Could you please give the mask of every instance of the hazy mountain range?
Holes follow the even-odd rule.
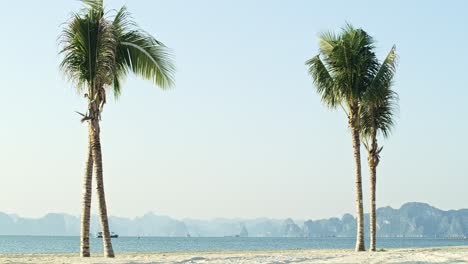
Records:
[[[202,236],[206,237],[227,236],[277,237],[353,237],[356,232],[356,220],[351,214],[346,214],[339,218],[334,218],[315,220],[271,219],[267,218],[249,219],[221,219],[205,220],[187,219],[179,220],[153,213],[148,213],[140,217],[132,218],[110,217],[110,230],[122,236]],[[403,236],[410,237],[439,237],[468,236],[468,209],[443,211],[427,204],[414,202],[404,204],[400,209],[385,207],[377,209],[377,216],[378,236],[393,237]],[[37,219],[25,218],[0,212],[0,235],[51,235],[56,236],[79,235],[80,227],[80,221],[79,217],[66,214],[51,213]],[[91,233],[99,232],[99,224],[97,216],[92,216]],[[366,231],[368,228],[368,215],[366,215]]]

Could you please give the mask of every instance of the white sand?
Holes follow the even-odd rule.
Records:
[[[402,263],[406,264],[415,263],[447,264],[456,263],[468,263],[468,247],[443,247],[441,248],[390,249],[383,252],[363,252],[357,253],[350,250],[307,250],[243,251],[199,252],[144,253],[117,253],[117,257],[113,259],[107,259],[96,255],[90,258],[80,258],[75,254],[0,254],[0,263],[148,263],[176,263],[180,264],[201,263],[218,263],[222,264],[237,263],[255,264],[262,263],[278,264],[295,263],[398,263]]]

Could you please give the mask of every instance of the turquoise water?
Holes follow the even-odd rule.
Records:
[[[224,237],[211,238],[203,237],[180,238],[168,237],[120,237],[113,240],[114,250],[117,252],[156,252],[179,251],[208,251],[231,250],[253,250],[276,249],[312,249],[335,248],[354,248],[355,238],[246,238]],[[46,236],[0,236],[0,253],[71,253],[79,251],[79,237],[66,237],[62,236],[58,237]],[[434,247],[449,246],[459,246],[468,245],[468,240],[433,239],[413,238],[380,238],[377,243],[378,248]],[[92,251],[102,251],[102,240],[97,238],[91,238],[91,245]]]

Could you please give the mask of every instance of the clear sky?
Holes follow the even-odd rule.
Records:
[[[271,0],[193,1],[106,0],[105,5],[111,9],[126,4],[140,26],[174,50],[177,67],[176,88],[169,91],[162,91],[147,82],[130,77],[125,84],[123,95],[118,101],[110,100],[103,113],[102,136],[106,190],[109,214],[119,216],[137,216],[149,211],[180,217],[210,218],[215,217],[275,217],[318,218],[335,216],[355,211],[353,163],[350,133],[343,113],[326,109],[315,92],[304,62],[317,53],[318,33],[327,30],[338,30],[347,22],[363,28],[377,40],[377,51],[381,59],[395,43],[400,58],[395,85],[401,99],[399,116],[393,135],[385,141],[381,164],[378,169],[378,206],[390,205],[396,207],[407,201],[427,202],[443,209],[468,208],[468,139],[467,76],[468,70],[468,1],[275,1]],[[63,22],[82,5],[78,1],[49,0],[45,1],[11,1],[2,7],[1,23],[0,98],[0,211],[35,217],[51,212],[65,212],[79,216],[87,131],[74,110],[85,111],[85,101],[60,74],[57,38]],[[366,157],[363,153],[364,198],[367,210],[369,196]]]

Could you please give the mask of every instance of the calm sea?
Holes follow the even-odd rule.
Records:
[[[231,250],[254,250],[277,249],[312,249],[335,248],[354,248],[355,238],[247,238],[225,237],[212,238],[202,237],[181,238],[167,237],[120,237],[113,240],[114,250],[117,252],[156,252],[179,251],[208,251]],[[75,237],[27,236],[0,236],[0,253],[69,253],[78,252],[79,248],[79,237]],[[377,243],[378,248],[434,247],[449,246],[459,246],[468,245],[468,240],[433,239],[413,238],[380,238]],[[91,245],[92,251],[102,251],[102,240],[97,238],[91,238]]]

